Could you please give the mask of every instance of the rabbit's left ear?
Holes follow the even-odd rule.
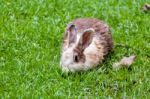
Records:
[[[93,38],[93,33],[95,32],[94,29],[90,28],[91,29],[86,29],[81,36],[78,43],[77,47],[82,51],[84,51],[86,47],[87,48],[91,43]]]
[[[76,38],[77,34],[77,31],[75,25],[74,26],[73,24],[69,26],[67,30],[67,34],[68,42],[68,48],[72,43],[73,45],[76,41],[77,36]]]

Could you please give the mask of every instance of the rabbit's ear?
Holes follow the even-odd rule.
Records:
[[[68,26],[67,31],[65,35],[65,37],[68,42],[67,46],[68,44],[68,48],[70,45],[75,43],[76,41],[77,36],[76,38],[77,34],[77,33],[75,25],[72,24]]]
[[[81,51],[85,51],[83,50],[88,47],[91,43],[93,38],[94,29],[90,28],[91,29],[86,29],[81,36],[79,40],[77,48],[78,47]]]

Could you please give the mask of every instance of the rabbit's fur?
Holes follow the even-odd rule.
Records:
[[[61,60],[60,65],[61,63],[62,70],[67,72],[70,71],[74,72],[75,71],[87,70],[95,67],[100,63],[101,63],[105,55],[106,55],[112,50],[113,46],[112,36],[110,30],[110,29],[107,24],[104,23],[104,22],[94,18],[80,18],[74,20],[70,23],[68,25],[65,31],[63,45],[62,49]]]

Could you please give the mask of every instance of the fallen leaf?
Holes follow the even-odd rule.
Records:
[[[143,11],[146,12],[150,11],[150,4],[145,4],[143,7]]]
[[[128,68],[134,61],[136,57],[137,56],[133,55],[129,57],[123,57],[120,61],[113,64],[113,69],[119,69],[123,67],[127,67]]]

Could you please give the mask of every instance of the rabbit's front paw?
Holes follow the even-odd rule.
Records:
[[[62,67],[62,72],[68,73],[69,71],[68,67]]]

